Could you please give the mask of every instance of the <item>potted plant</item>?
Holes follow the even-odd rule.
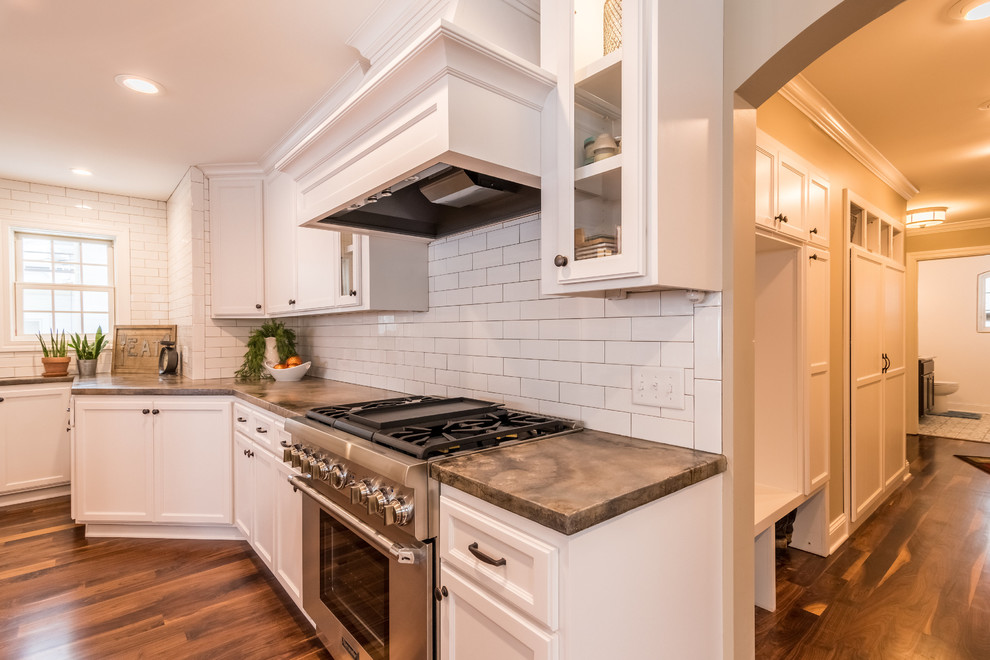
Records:
[[[43,377],[51,377],[66,376],[68,372],[68,367],[70,359],[67,355],[67,345],[64,331],[59,335],[55,335],[53,330],[50,330],[50,346],[46,344],[40,332],[37,335],[41,344],[43,354],[42,361],[44,370]]]
[[[87,336],[74,333],[68,343],[76,351],[78,372],[80,377],[91,377],[95,376],[98,358],[101,352],[109,340],[108,336],[103,334],[101,326],[98,326],[93,343],[90,343]]]
[[[278,362],[283,362],[296,353],[295,343],[296,339],[295,332],[279,321],[269,320],[262,324],[260,328],[253,331],[247,342],[247,351],[244,356],[244,361],[240,369],[234,373],[237,378],[247,380],[256,380],[262,378],[272,378],[263,368],[266,355],[266,345],[273,342],[266,342],[267,339],[274,339],[274,346]]]

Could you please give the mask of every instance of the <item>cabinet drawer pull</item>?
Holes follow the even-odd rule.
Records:
[[[506,558],[502,558],[496,559],[479,550],[479,546],[476,541],[468,546],[469,551],[478,559],[483,562],[493,566],[501,566],[506,565]]]
[[[238,416],[237,421],[241,423],[245,423],[247,420],[248,419],[241,417],[239,417]]]
[[[263,434],[267,433],[267,429],[259,426],[260,427],[256,427],[256,432],[262,434]]]

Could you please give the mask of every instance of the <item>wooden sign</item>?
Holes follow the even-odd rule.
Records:
[[[119,325],[115,327],[111,373],[134,373],[157,374],[158,364],[161,341],[176,341],[176,325]]]

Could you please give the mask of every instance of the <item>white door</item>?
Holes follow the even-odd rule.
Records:
[[[886,487],[893,486],[903,473],[906,461],[906,393],[907,371],[905,361],[904,308],[904,271],[888,264],[884,270],[884,307],[883,351],[886,358],[886,367],[883,374],[884,384],[884,412],[883,451],[884,461],[883,474]]]
[[[70,391],[68,386],[50,387],[0,388],[0,448],[3,452],[0,464],[0,493],[32,489],[70,482],[70,446],[67,422]]]
[[[156,521],[166,523],[201,523],[224,524],[231,522],[231,424],[230,402],[198,396],[196,401],[174,398],[156,399],[153,414],[155,422],[155,445]]]
[[[883,423],[884,419],[883,372],[884,367],[882,333],[884,321],[884,266],[879,260],[858,247],[850,247],[850,297],[851,413],[850,482],[852,504],[851,517],[853,522],[873,504],[883,491]]]
[[[212,309],[212,316],[261,317],[265,315],[264,303],[263,184],[261,178],[210,178],[210,222]]]
[[[806,457],[805,495],[810,493],[829,479],[829,438],[830,434],[829,363],[830,338],[829,327],[829,253],[822,250],[808,249],[806,288],[806,310],[808,381],[808,427],[808,449]]]
[[[77,522],[124,521],[152,521],[154,509],[154,464],[153,401],[148,398],[136,397],[116,398],[92,396],[75,398],[74,459],[75,464],[72,496]]]
[[[806,200],[806,170],[804,164],[795,156],[785,151],[781,150],[778,155],[777,203],[778,219],[777,229],[783,233],[802,239],[806,238],[804,223]]]
[[[507,606],[476,584],[442,564],[440,585],[448,591],[440,602],[440,635],[441,657],[445,660],[555,660],[558,656],[557,636],[547,632]]]
[[[250,456],[253,471],[255,499],[254,504],[254,531],[253,546],[255,550],[269,568],[273,568],[273,562],[275,546],[275,481],[277,476],[276,471],[275,459],[268,453],[259,448]]]
[[[276,171],[266,178],[264,184],[264,246],[265,300],[266,310],[269,315],[289,314],[295,310],[296,290],[297,257],[296,248],[296,183],[289,175]]]
[[[776,205],[776,167],[777,155],[776,151],[757,145],[756,154],[756,223],[772,229],[775,225]]]

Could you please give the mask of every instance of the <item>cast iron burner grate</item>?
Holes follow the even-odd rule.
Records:
[[[347,415],[365,411],[394,407],[399,405],[413,403],[422,403],[434,401],[442,401],[442,397],[430,396],[408,396],[367,402],[336,405],[322,406],[310,409],[305,416],[333,427],[335,420],[342,418]]]

